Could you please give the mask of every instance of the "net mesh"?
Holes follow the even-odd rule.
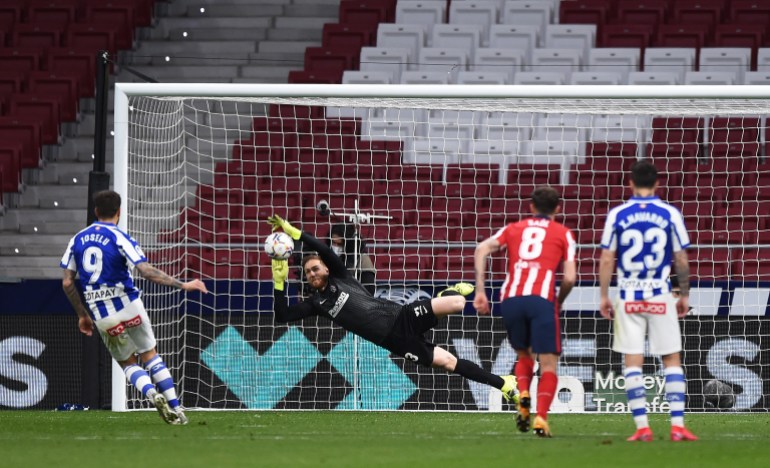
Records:
[[[682,210],[692,239],[692,313],[682,321],[689,410],[713,409],[710,381],[719,380],[738,395],[730,409],[767,409],[767,307],[767,263],[770,229],[765,215],[770,207],[770,163],[766,158],[766,116],[770,99],[542,99],[290,98],[191,98],[134,96],[129,99],[127,226],[156,266],[178,277],[206,279],[211,295],[184,294],[143,281],[145,303],[155,326],[160,349],[179,384],[183,405],[202,408],[245,408],[463,410],[500,409],[499,393],[445,372],[419,368],[318,318],[288,325],[273,322],[271,268],[261,244],[271,230],[264,220],[275,212],[322,239],[328,237],[332,224],[351,223],[352,217],[321,215],[316,206],[324,199],[335,213],[364,213],[355,219],[363,249],[355,257],[362,270],[376,271],[375,294],[405,303],[424,298],[459,280],[473,281],[473,253],[476,243],[529,212],[528,198],[535,186],[547,184],[558,188],[564,200],[558,220],[573,230],[578,242],[578,285],[564,306],[558,411],[614,411],[624,403],[621,356],[610,351],[610,323],[598,316],[598,244],[607,211],[629,197],[628,168],[638,158],[651,158],[661,172],[659,195]],[[498,291],[507,270],[504,253],[491,257],[487,274],[494,316],[477,318],[471,307],[439,324],[427,339],[498,374],[511,374],[515,359],[499,316]],[[666,411],[663,389],[651,384],[648,397],[655,411]],[[293,259],[289,295],[302,295],[302,280]],[[644,372],[662,380],[660,359],[647,355]],[[129,392],[128,407],[141,407],[139,396]]]

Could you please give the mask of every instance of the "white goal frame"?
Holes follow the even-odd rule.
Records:
[[[337,98],[385,99],[391,102],[403,99],[477,99],[510,100],[569,100],[576,102],[583,100],[631,100],[670,99],[695,101],[713,99],[727,100],[738,99],[753,99],[770,101],[770,86],[698,86],[670,85],[660,86],[638,85],[627,86],[533,85],[450,85],[444,86],[422,85],[389,85],[257,84],[183,83],[116,83],[114,91],[114,188],[123,198],[123,213],[128,212],[129,108],[129,97],[142,96],[234,98],[250,98],[257,97],[276,98],[278,103],[283,98],[319,98],[333,100]],[[112,384],[112,411],[126,411],[127,396],[125,377],[117,363],[113,361]],[[122,216],[119,223],[120,228],[131,232],[127,216]],[[711,113],[718,113],[723,109],[711,109]]]

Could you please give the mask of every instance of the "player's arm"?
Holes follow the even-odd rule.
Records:
[[[281,229],[294,240],[301,240],[306,248],[306,251],[316,251],[333,276],[344,276],[348,275],[348,271],[341,259],[331,250],[331,248],[307,232],[301,231],[279,216],[274,215],[268,218],[268,222],[273,228],[273,230]]]
[[[285,323],[286,322],[296,321],[315,314],[313,306],[310,302],[301,302],[288,307],[285,290],[288,273],[288,261],[280,259],[273,259],[271,265],[274,287],[274,310],[276,321]]]
[[[476,286],[475,290],[474,307],[479,314],[486,314],[490,313],[489,301],[486,294],[485,284],[486,264],[487,258],[490,254],[499,250],[501,245],[496,238],[491,237],[478,244],[474,253],[474,260],[475,280]]]
[[[600,312],[602,316],[609,319],[614,316],[614,312],[612,303],[609,297],[609,288],[615,264],[615,251],[608,249],[603,249],[601,255],[599,265],[600,298]]]
[[[559,292],[557,298],[557,304],[561,307],[573,288],[577,280],[576,265],[575,260],[565,261],[563,264],[564,275],[560,285]]]
[[[680,297],[676,304],[678,316],[681,318],[687,314],[689,310],[689,301],[690,279],[689,281],[690,270],[688,256],[686,250],[682,249],[674,253],[674,267],[680,287]]]
[[[62,287],[70,303],[77,314],[79,319],[79,328],[81,332],[89,336],[91,336],[93,328],[93,322],[85,307],[77,290],[75,283],[75,278],[76,272],[65,268],[63,275]]]
[[[170,276],[152,265],[148,262],[141,262],[135,266],[143,278],[160,285],[168,286],[187,291],[197,290],[206,293],[208,292],[204,283],[198,279],[186,282],[182,282]]]

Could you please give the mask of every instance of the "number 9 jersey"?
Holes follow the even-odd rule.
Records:
[[[536,295],[555,303],[555,276],[557,268],[562,261],[575,261],[576,245],[571,231],[561,224],[546,217],[538,216],[511,223],[501,229],[492,237],[508,251],[508,272],[502,287],[500,301],[511,297]]]
[[[70,241],[62,258],[60,266],[64,269],[78,272],[81,287],[86,303],[95,321],[119,312],[133,301],[139,298],[140,292],[134,285],[129,267],[148,261],[136,241],[112,223],[94,222],[93,224],[76,234]]]
[[[690,243],[682,215],[676,208],[660,200],[657,196],[643,197],[633,196],[627,202],[611,210],[608,214],[601,241],[601,248],[616,252],[617,260],[617,280],[621,300],[636,301],[645,300],[671,291],[670,279],[673,253],[687,248]]]

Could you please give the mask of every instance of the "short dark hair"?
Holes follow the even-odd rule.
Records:
[[[536,188],[532,193],[531,200],[532,198],[532,203],[539,214],[546,215],[552,215],[556,210],[560,203],[560,195],[557,190],[549,186],[542,186]]]
[[[94,193],[93,200],[96,216],[100,219],[106,219],[114,217],[120,208],[121,204],[121,197],[117,192],[110,190],[105,190]]]
[[[653,188],[657,181],[658,172],[655,166],[648,160],[638,160],[631,166],[631,178],[637,188]]]
[[[314,259],[319,259],[322,263],[323,261],[321,258],[317,253],[313,252],[307,254],[303,256],[301,264],[302,266],[303,272],[307,262]]]

